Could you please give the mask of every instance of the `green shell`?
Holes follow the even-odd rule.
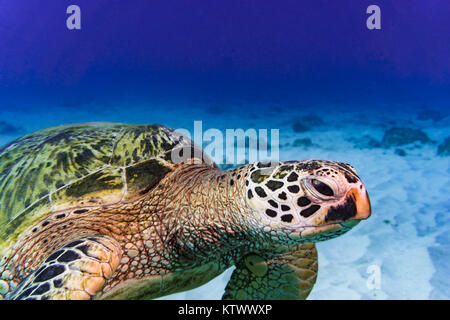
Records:
[[[190,140],[169,128],[158,125],[131,125],[111,123],[87,123],[81,124],[60,126],[46,129],[27,135],[7,145],[0,149],[0,251],[16,240],[19,235],[31,225],[42,218],[51,211],[60,209],[82,201],[86,202],[105,203],[135,195],[155,185],[169,172],[174,168],[169,156],[174,148],[190,145]]]

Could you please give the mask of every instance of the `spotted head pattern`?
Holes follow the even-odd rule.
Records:
[[[247,202],[251,208],[257,212],[271,229],[278,226],[285,228],[296,228],[307,234],[323,234],[326,228],[332,231],[356,225],[359,220],[367,218],[370,214],[370,204],[367,193],[354,168],[347,164],[338,162],[319,160],[306,160],[269,163],[260,162],[252,165],[245,183]]]

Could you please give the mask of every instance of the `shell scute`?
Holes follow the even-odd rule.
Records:
[[[169,128],[158,125],[131,125],[111,123],[86,123],[49,128],[29,134],[7,145],[0,149],[0,252],[29,227],[52,212],[85,203],[105,204],[132,199],[155,185],[175,167],[170,159],[165,159],[173,148],[191,144],[190,140]]]
[[[132,130],[128,130],[121,133],[116,142],[111,160],[111,165],[124,166],[128,166],[137,162],[143,159],[154,158],[161,154],[161,152],[169,150],[179,143],[173,139],[171,130],[165,127],[157,125],[144,125],[135,128]]]
[[[51,199],[54,204],[55,202],[54,210],[61,210],[65,208],[74,206],[80,203],[86,203],[95,200],[95,204],[105,204],[119,201],[123,197],[124,189],[124,184],[122,176],[124,169],[112,167],[106,167],[87,175],[68,184],[57,190],[51,194]]]
[[[165,164],[165,163],[158,159],[151,159],[139,163],[135,165],[126,168],[127,197],[132,197],[136,194],[143,194],[147,192],[151,189],[167,174],[171,171],[170,167]]]

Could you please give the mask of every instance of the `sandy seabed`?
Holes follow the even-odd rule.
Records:
[[[119,104],[105,107],[94,104],[83,108],[50,107],[44,114],[37,108],[30,107],[0,109],[0,146],[22,135],[39,129],[60,124],[93,121],[112,121],[130,123],[159,123],[175,128],[185,128],[192,131],[194,120],[202,120],[204,128],[216,128],[222,130],[230,128],[280,129],[280,160],[325,159],[348,162],[356,168],[370,195],[372,206],[372,216],[345,235],[335,239],[317,244],[319,255],[319,268],[318,279],[309,299],[450,299],[450,156],[437,156],[438,147],[450,134],[450,118],[447,114],[429,118],[418,112],[405,113],[371,111],[319,112],[310,107],[293,113],[291,108],[283,105],[258,107],[254,106],[242,116],[242,103],[235,106],[217,106],[191,105],[182,111],[170,105],[146,105],[137,103],[132,107]],[[233,268],[230,268],[220,276],[199,288],[165,297],[162,299],[220,299]],[[424,143],[418,141],[400,146],[379,145],[388,129],[397,126],[408,127],[423,131],[432,141]],[[370,265],[379,267],[381,279],[379,289],[367,285],[370,274]]]

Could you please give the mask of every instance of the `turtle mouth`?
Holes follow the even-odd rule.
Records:
[[[359,224],[361,220],[352,219],[350,220],[340,222],[336,222],[326,223],[322,225],[303,225],[298,227],[299,230],[300,228],[300,232],[307,231],[311,230],[324,231],[335,229],[339,229],[343,228],[346,229],[350,229]]]
[[[361,220],[352,219],[350,220],[345,221],[338,223],[344,228],[352,228],[359,224]]]
[[[346,233],[360,222],[357,220],[347,220],[349,221],[328,223],[319,226],[311,225],[302,226],[292,233],[290,237],[312,241],[310,242],[330,239]]]
[[[316,226],[310,225],[301,227],[302,230],[300,232],[302,236],[306,236],[313,235],[321,234],[336,230],[343,228],[343,226],[339,223],[329,223],[318,226]]]

